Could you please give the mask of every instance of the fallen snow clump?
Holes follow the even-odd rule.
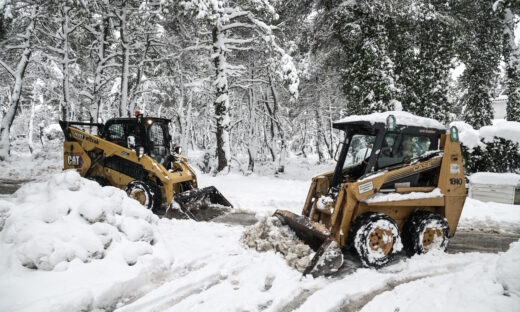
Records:
[[[123,191],[113,187],[102,187],[95,182],[84,179],[75,171],[66,171],[53,175],[48,181],[26,184],[17,192],[11,202],[0,200],[0,249],[3,250],[1,258],[9,258],[8,263],[17,262],[28,268],[47,271],[67,269],[69,263],[77,259],[84,263],[105,258],[109,252],[125,260],[127,265],[134,265],[142,255],[151,254],[155,239],[152,225],[157,223],[158,218],[135,201],[129,198]]]
[[[313,250],[299,239],[294,232],[287,226],[283,226],[280,220],[275,217],[269,217],[263,219],[255,224],[246,228],[241,237],[241,242],[248,247],[253,248],[260,252],[273,251],[281,253],[289,265],[302,273],[313,256]]]

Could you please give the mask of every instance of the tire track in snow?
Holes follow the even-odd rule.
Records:
[[[373,290],[366,294],[354,295],[342,303],[338,308],[339,311],[350,312],[354,312],[359,311],[367,304],[371,301],[377,296],[387,291],[391,291],[398,286],[404,284],[412,282],[423,279],[427,279],[433,277],[451,274],[451,272],[447,272],[440,274],[426,274],[422,276],[416,276],[404,279],[394,280],[388,280],[384,286]]]

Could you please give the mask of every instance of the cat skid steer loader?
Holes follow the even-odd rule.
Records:
[[[465,180],[457,128],[452,127],[448,133],[443,125],[434,120],[415,116],[404,112],[387,112],[361,116],[351,116],[334,123],[334,127],[345,132],[345,139],[334,171],[314,177],[301,216],[288,211],[278,210],[274,213],[283,223],[290,226],[301,239],[317,252],[306,268],[304,274],[322,275],[335,273],[343,264],[343,252],[352,251],[358,255],[363,265],[369,267],[379,267],[388,263],[403,246],[408,255],[425,253],[435,249],[445,250],[449,240],[455,233],[466,197]]]
[[[199,189],[195,173],[186,162],[186,158],[180,155],[180,147],[172,147],[168,127],[170,120],[161,118],[144,117],[136,112],[136,118],[116,118],[108,120],[105,124],[79,122],[59,121],[65,136],[64,149],[64,169],[76,169],[82,176],[96,181],[102,185],[110,185],[126,190],[129,196],[135,199],[147,208],[158,214],[166,213],[167,217],[191,218],[197,220],[207,220],[229,211],[232,206],[226,198],[213,186]],[[89,133],[86,128],[96,133]]]

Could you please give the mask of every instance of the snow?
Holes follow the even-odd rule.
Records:
[[[380,269],[355,269],[351,273],[329,278],[302,277],[299,271],[305,265],[304,257],[312,257],[311,251],[289,239],[293,233],[276,225],[278,219],[267,217],[280,207],[300,214],[310,183],[309,176],[316,173],[295,165],[290,159],[287,173],[279,177],[255,175],[244,176],[234,173],[214,177],[197,173],[200,186],[214,185],[241,211],[254,213],[263,221],[250,228],[237,225],[181,220],[158,219],[119,189],[102,187],[69,171],[44,177],[39,181],[26,183],[16,194],[0,198],[0,311],[70,311],[99,309],[125,311],[191,311],[282,310],[317,311],[345,310],[347,306],[365,310],[399,311],[440,310],[444,308],[509,311],[520,304],[520,288],[518,275],[519,243],[515,243],[508,252],[499,254],[468,253],[448,254],[428,254],[400,260]],[[467,199],[459,225],[464,228],[482,227],[496,231],[518,230],[520,226],[520,210],[518,206],[488,203]]]
[[[505,296],[507,292],[503,284],[496,279],[502,274],[495,268],[503,256],[518,258],[518,250],[512,249],[502,256],[472,253],[464,256],[460,254],[455,255],[437,254],[422,256],[417,256],[409,260],[423,264],[431,260],[431,266],[435,268],[434,261],[438,261],[440,265],[458,267],[458,269],[452,271],[448,270],[440,274],[433,274],[427,270],[421,272],[425,277],[413,277],[419,272],[413,272],[409,282],[405,282],[374,297],[361,311],[439,311],[443,310],[456,311],[513,311],[515,306],[520,305],[520,296]],[[510,266],[506,268],[507,274],[512,274],[512,278],[518,278],[518,270]]]
[[[97,183],[82,178],[73,170],[53,175],[48,181],[28,183],[7,200],[0,200],[0,214],[3,225],[0,238],[0,310],[11,310],[22,307],[28,310],[47,310],[51,307],[57,310],[77,310],[89,307],[102,307],[106,300],[112,301],[111,296],[120,296],[112,290],[115,285],[125,283],[137,278],[143,279],[149,274],[156,274],[171,262],[171,257],[159,254],[160,242],[156,238],[158,217],[127,196],[125,192],[113,187],[101,187]],[[49,279],[56,282],[53,287],[49,287]],[[64,294],[70,294],[70,299],[65,298]]]
[[[459,138],[460,142],[471,150],[477,146],[484,147],[486,146],[482,142],[490,142],[496,137],[502,138],[520,144],[520,122],[509,121],[501,119],[494,119],[491,126],[485,126],[477,130],[472,128],[472,126],[462,121],[456,121],[451,123],[450,126],[456,126],[459,132]]]
[[[283,255],[289,266],[294,268],[301,272],[305,270],[314,253],[310,247],[299,240],[296,236],[294,232],[287,227],[281,227],[281,221],[276,217],[268,217],[245,229],[240,241],[246,246],[261,252],[273,250]]]
[[[499,185],[516,186],[520,186],[520,175],[512,173],[500,173],[482,172],[478,172],[473,174],[468,177],[470,182],[474,184],[486,184]]]
[[[493,140],[494,137],[498,137],[515,142],[520,144],[520,122],[511,121],[507,121],[502,119],[494,119],[492,126],[486,126],[482,127],[479,131],[482,138],[486,141]]]
[[[443,196],[439,188],[437,188],[430,192],[418,192],[402,193],[404,194],[398,193],[387,193],[389,194],[381,193],[377,193],[363,200],[363,202],[370,203],[386,202],[391,201],[396,201],[414,199],[434,198]]]
[[[388,111],[386,112],[378,113],[374,113],[367,115],[352,115],[336,121],[333,123],[337,124],[360,121],[367,121],[372,124],[377,123],[382,123],[386,124],[386,120],[389,115],[394,115],[396,119],[396,125],[412,126],[423,127],[442,130],[444,130],[447,128],[442,124],[434,119],[423,117],[417,116],[407,112],[401,111]]]
[[[501,232],[518,231],[520,227],[520,210],[518,205],[510,205],[491,202],[483,202],[468,197],[466,199],[459,223],[459,227],[468,228],[492,229]]]

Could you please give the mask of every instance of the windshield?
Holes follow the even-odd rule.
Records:
[[[351,141],[343,167],[344,168],[352,166],[360,163],[369,157],[371,153],[375,140],[375,136],[371,135],[357,134],[353,135]]]
[[[162,163],[165,159],[169,152],[167,127],[166,125],[160,122],[153,122],[148,128],[148,136],[150,147],[150,156],[155,159]]]

